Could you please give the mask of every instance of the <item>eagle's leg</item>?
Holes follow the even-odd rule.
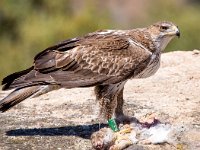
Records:
[[[118,93],[115,98],[117,99],[117,105],[115,111],[115,117],[117,118],[121,116],[124,116],[123,109],[124,100],[123,97],[123,92],[124,88],[122,88]]]
[[[123,97],[124,83],[113,84],[107,85],[99,85],[95,87],[95,90],[96,98],[99,102],[100,108],[100,115],[104,114],[103,115],[105,119],[106,118],[110,127],[113,131],[117,131],[119,130],[115,123],[114,123],[115,125],[114,126],[109,124],[109,120],[114,118],[116,119],[118,123],[130,123],[130,118],[126,117],[123,112],[123,105],[124,101]],[[125,133],[121,135],[120,133],[119,138],[121,137],[123,139],[127,137],[123,137],[127,130],[123,130],[118,132],[123,133],[123,132]]]
[[[123,92],[124,88],[122,88],[118,93],[115,98],[116,98],[117,104],[116,108],[115,109],[115,117],[118,123],[129,124],[132,120],[134,118],[124,115],[123,109],[124,101],[123,96]]]
[[[109,85],[99,85],[95,87],[95,90],[96,98],[99,103],[100,111],[100,115],[103,115],[104,118],[108,120],[111,119],[114,113],[114,111],[116,107],[117,102],[116,101],[114,93],[109,90],[111,86]]]
[[[113,117],[123,116],[123,91],[125,82],[121,82],[121,83],[105,85],[99,85],[95,87],[95,92],[97,101],[99,102],[100,108],[100,114],[103,114],[106,119],[108,120],[112,118]]]

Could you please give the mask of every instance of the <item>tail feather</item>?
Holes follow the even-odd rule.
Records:
[[[12,92],[6,97],[2,100],[0,102],[0,111],[3,112],[7,111],[9,109],[22,101],[34,94],[34,93],[38,91],[38,87],[26,87],[28,88],[17,89]]]
[[[17,104],[21,102],[27,98],[30,97],[34,97],[44,94],[48,92],[59,88],[58,86],[54,85],[46,85],[42,86],[34,86],[17,89],[12,92],[6,97],[2,100],[0,102],[0,112],[4,112],[6,111]]]

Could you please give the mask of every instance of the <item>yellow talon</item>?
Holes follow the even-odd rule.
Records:
[[[116,141],[114,142],[118,143],[123,140],[124,140],[129,143],[126,144],[132,144],[132,141],[130,140],[128,135],[125,134],[132,133],[130,132],[134,129],[130,127],[127,128],[123,129],[115,133],[116,135]]]
[[[183,150],[183,145],[181,144],[177,144],[176,149],[179,150]]]
[[[126,140],[127,144],[132,144],[132,141],[128,138],[130,137],[126,136],[121,137],[123,136],[118,136],[115,142],[115,143],[119,143],[124,140],[125,142]]]
[[[133,128],[129,127],[130,128],[126,128],[119,131],[118,133],[121,134],[131,133],[131,132]]]

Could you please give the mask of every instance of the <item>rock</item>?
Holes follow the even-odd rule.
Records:
[[[35,149],[39,150],[48,149],[60,149],[87,150],[92,148],[90,140],[91,134],[96,131],[105,126],[105,124],[100,125],[97,117],[98,107],[95,102],[95,97],[93,94],[93,88],[77,89],[61,89],[33,99],[28,99],[7,112],[0,115],[0,142],[0,149]],[[164,122],[168,122],[173,125],[178,126],[182,125],[186,130],[183,134],[173,146],[168,144],[160,145],[134,145],[127,149],[151,149],[149,150],[175,149],[181,147],[184,149],[199,149],[200,129],[200,100],[199,96],[200,86],[200,59],[199,50],[192,51],[177,51],[163,54],[161,67],[155,75],[146,79],[136,79],[128,81],[125,87],[125,105],[124,109],[126,114],[138,118],[152,112],[158,112],[160,121]],[[0,96],[1,97],[6,94],[1,91]]]

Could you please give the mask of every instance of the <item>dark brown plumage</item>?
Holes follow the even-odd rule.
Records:
[[[179,34],[178,28],[172,22],[160,22],[146,28],[127,30],[104,30],[90,33],[85,36],[67,40],[46,49],[35,56],[33,66],[26,70],[12,74],[3,79],[2,83],[3,85],[3,90],[15,89],[12,93],[0,101],[0,111],[4,112],[21,101],[31,96],[32,97],[40,95],[55,89],[63,88],[85,87],[96,86],[95,91],[97,99],[100,103],[101,111],[107,119],[111,118],[115,110],[115,115],[123,115],[122,107],[123,105],[123,93],[124,85],[129,78],[142,78],[150,76],[156,72],[159,67],[160,53],[174,36]],[[167,26],[166,31],[161,27]]]

